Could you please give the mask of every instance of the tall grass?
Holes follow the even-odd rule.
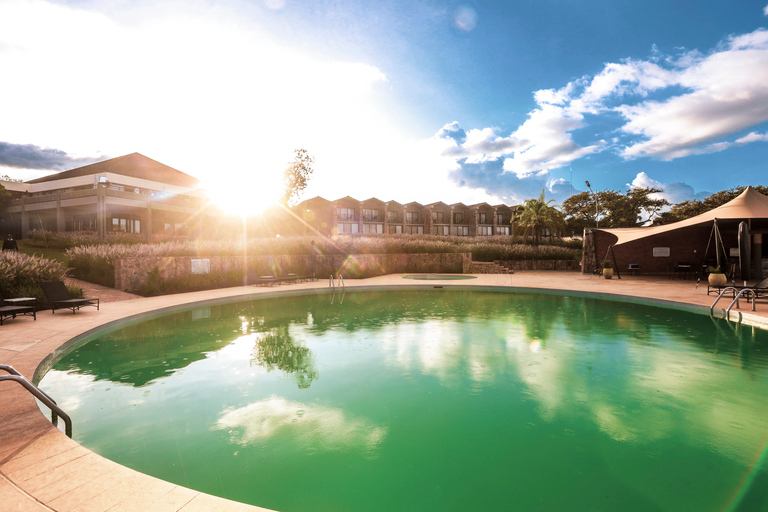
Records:
[[[5,298],[9,298],[22,296],[29,297],[35,297],[42,301],[44,296],[42,290],[39,286],[40,281],[50,281],[63,280],[66,274],[66,270],[62,263],[38,257],[10,251],[2,251],[0,255],[0,293]]]
[[[169,241],[161,243],[105,244],[99,245],[85,244],[67,249],[67,253],[73,276],[91,282],[114,287],[114,261],[119,258],[176,256],[199,257],[255,255],[275,255],[344,254],[457,253],[470,252],[474,261],[515,260],[580,260],[581,241],[560,241],[556,244],[533,246],[521,243],[520,239],[506,236],[471,237],[420,235],[378,235],[376,236],[298,237],[252,238],[245,243],[241,240],[215,240]]]

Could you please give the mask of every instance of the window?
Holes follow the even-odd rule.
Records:
[[[380,221],[379,216],[379,209],[363,209],[363,220],[366,222],[376,222]]]
[[[510,227],[508,226],[497,226],[496,229],[496,234],[499,235],[510,235]]]
[[[407,226],[406,234],[422,234],[424,233],[423,228],[424,230],[423,226],[420,225],[416,226]]]
[[[402,225],[397,225],[393,226],[389,226],[389,233],[392,234],[402,234]]]
[[[445,219],[444,212],[435,212],[435,218],[434,216],[435,223],[436,223],[440,224],[445,223]]]
[[[409,224],[415,224],[419,223],[419,212],[407,212],[406,215],[406,222]]]
[[[454,226],[454,236],[468,236],[469,234],[469,230],[468,226]]]
[[[363,227],[364,228],[363,232],[367,234],[382,234],[383,232],[383,224],[364,224]]]
[[[493,226],[478,226],[478,230],[477,235],[480,236],[491,236],[493,233]]]
[[[350,224],[346,224],[338,223],[337,228],[338,234],[357,234],[359,231],[359,227],[357,223]]]
[[[387,213],[387,218],[389,222],[393,223],[401,221],[399,219],[398,212],[394,211],[390,211],[388,212]]]
[[[337,208],[337,220],[344,221],[350,221],[354,220],[354,213],[353,209],[349,208]]]
[[[464,223],[464,217],[463,212],[454,212],[453,216],[453,220],[454,224],[460,224]]]
[[[96,217],[95,213],[90,215],[73,215],[73,231],[87,231],[96,229]]]
[[[478,223],[481,224],[485,224],[487,223],[486,218],[486,213],[478,213]]]
[[[444,236],[448,236],[450,232],[450,227],[448,226],[434,226],[433,229],[433,234],[436,235]]]
[[[499,224],[503,224],[504,222],[503,214],[499,213],[497,213],[496,216],[496,223]]]
[[[140,220],[137,216],[123,215],[112,216],[111,231],[119,231],[129,233],[141,233],[140,224]]]

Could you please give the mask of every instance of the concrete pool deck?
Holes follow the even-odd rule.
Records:
[[[16,383],[2,382],[0,388],[0,501],[4,511],[145,511],[242,511],[267,510],[215,497],[145,475],[103,458],[71,440],[51,425],[49,419],[38,408],[33,396]],[[39,311],[36,321],[28,317],[7,320],[0,328],[0,363],[12,366],[31,381],[39,365],[53,352],[68,341],[93,329],[128,317],[198,302],[279,292],[329,288],[328,279],[312,283],[301,283],[275,287],[239,287],[149,298],[138,298],[110,289],[96,289],[89,295],[102,298],[101,310],[86,308],[76,313]],[[520,272],[510,275],[477,275],[477,279],[436,281],[404,279],[402,274],[346,281],[346,288],[400,286],[430,288],[489,287],[558,290],[661,301],[709,309],[716,296],[707,294],[706,284],[695,289],[695,280],[670,280],[660,276],[624,276],[610,280],[572,272]],[[740,311],[745,322],[768,327],[768,301],[758,301],[756,312],[743,300]],[[724,298],[717,307],[725,309],[731,302]],[[731,318],[739,320],[735,308]]]

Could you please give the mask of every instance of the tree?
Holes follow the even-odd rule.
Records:
[[[659,216],[661,209],[670,204],[665,199],[650,197],[663,191],[659,189],[634,187],[628,190],[625,194],[612,190],[600,191],[596,193],[599,206],[599,219],[601,227],[632,227],[644,224]],[[596,226],[596,213],[595,197],[587,192],[582,192],[565,200],[562,205],[569,226],[573,229]]]
[[[562,213],[550,205],[554,200],[545,201],[545,190],[544,189],[538,198],[526,200],[516,222],[524,228],[523,235],[526,239],[531,235],[534,246],[538,246],[540,237],[547,229],[551,233],[564,226],[564,219]]]
[[[294,160],[288,164],[284,172],[284,191],[280,201],[283,205],[288,206],[293,201],[299,198],[301,194],[306,187],[309,179],[312,175],[314,171],[312,167],[314,160],[305,149],[294,150]]]

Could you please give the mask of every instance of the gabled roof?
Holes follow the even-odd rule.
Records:
[[[324,206],[331,204],[332,202],[320,196],[316,196],[316,197],[305,200],[297,204],[294,208],[305,208],[310,205],[316,205],[318,202]]]
[[[453,209],[454,208],[460,207],[465,209],[469,209],[469,207],[463,203],[459,202],[458,203],[454,203],[450,205]]]
[[[742,194],[725,204],[697,216],[677,222],[661,226],[629,228],[605,229],[599,229],[617,236],[618,240],[614,245],[619,245],[631,242],[646,237],[664,233],[687,227],[712,223],[714,219],[727,220],[768,219],[768,197],[758,192],[751,187],[747,187]]]
[[[339,199],[337,199],[334,201],[333,202],[335,203],[345,201],[354,201],[352,202],[360,203],[360,201],[350,196],[346,196]]]
[[[474,208],[476,209],[481,207],[484,206],[491,208],[494,208],[489,203],[485,202],[482,202],[480,203],[469,205],[470,208]]]
[[[415,201],[413,201],[408,203],[407,203],[403,206],[407,207],[412,206],[422,207],[422,208],[426,205],[422,205],[422,204]]]
[[[441,201],[437,201],[439,202],[430,203],[424,206],[426,206],[432,208],[434,208],[435,206],[439,206],[441,205],[449,208],[451,207],[447,204]]]
[[[372,197],[368,199],[362,201],[362,203],[366,203],[375,202],[382,204],[386,204],[385,202],[375,197]]]
[[[114,158],[66,171],[61,172],[44,177],[28,181],[27,183],[40,183],[75,177],[91,175],[108,172],[177,186],[192,188],[200,186],[200,181],[196,178],[138,153],[133,153],[128,155]]]

